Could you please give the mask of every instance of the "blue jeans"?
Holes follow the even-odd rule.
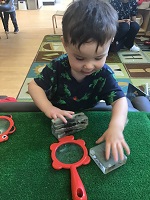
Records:
[[[137,34],[140,28],[139,24],[136,22],[132,22],[129,24],[125,22],[121,22],[120,24],[119,22],[119,27],[118,27],[116,35],[114,39],[114,41],[112,45],[114,47],[115,45],[115,50],[118,51],[125,46],[126,47],[129,49],[134,45],[134,41]]]
[[[9,19],[9,14],[11,19],[11,20],[14,26],[14,30],[18,30],[18,26],[16,18],[16,12],[14,11],[12,12],[4,12],[4,18],[6,29],[5,31],[9,31],[8,25]]]

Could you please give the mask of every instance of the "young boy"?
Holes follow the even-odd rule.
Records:
[[[109,159],[111,149],[112,151],[115,162],[118,160],[118,153],[123,160],[123,147],[129,155],[130,153],[130,149],[124,139],[123,132],[127,116],[127,102],[123,92],[115,80],[113,71],[105,64],[109,49],[117,30],[117,21],[118,19],[116,11],[108,4],[100,0],[78,0],[71,4],[66,11],[63,17],[62,24],[63,35],[62,40],[65,49],[67,53],[54,60],[44,68],[40,75],[29,84],[29,93],[34,101],[41,111],[43,111],[47,117],[55,119],[58,118],[62,119],[67,124],[65,117],[69,117],[71,118],[75,111],[85,110],[94,106],[102,99],[106,101],[106,103],[112,105],[112,117],[108,128],[102,136],[98,139],[96,143],[99,143],[106,140],[106,159]]]
[[[14,34],[16,34],[20,31],[19,30],[16,18],[16,13],[14,4],[14,0],[7,0],[6,3],[8,1],[9,6],[10,4],[11,9],[9,11],[5,11],[4,14],[4,19],[6,27],[6,30],[5,30],[8,34],[9,32],[9,28],[8,24],[9,20],[9,14],[14,27]]]

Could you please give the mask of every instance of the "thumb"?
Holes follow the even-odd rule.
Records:
[[[96,144],[98,144],[104,141],[105,137],[104,139],[104,135],[102,135],[96,142]]]

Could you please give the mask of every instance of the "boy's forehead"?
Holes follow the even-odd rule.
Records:
[[[79,49],[78,44],[75,45],[71,44],[70,43],[69,47],[72,52],[73,53],[78,55],[79,54],[84,56],[88,55],[88,54],[92,56],[92,55],[96,56],[94,55],[99,55],[104,54],[108,52],[108,49],[110,45],[110,41],[109,41],[102,46],[100,44],[97,49],[97,42],[91,41],[93,42],[88,42],[81,45]]]

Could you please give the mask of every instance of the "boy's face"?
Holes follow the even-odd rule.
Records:
[[[104,66],[108,53],[111,41],[112,40],[110,40],[102,46],[99,46],[96,52],[97,43],[95,42],[84,43],[83,46],[82,44],[79,50],[78,47],[72,44],[67,43],[66,45],[63,40],[64,47],[67,53],[68,53],[69,63],[70,63],[72,76],[77,80],[80,81],[84,79],[85,77],[90,75],[95,72],[99,70]]]

